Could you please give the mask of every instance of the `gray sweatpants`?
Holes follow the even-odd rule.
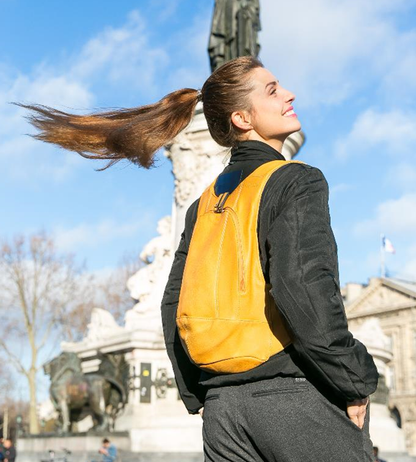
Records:
[[[345,405],[326,398],[308,379],[289,377],[278,377],[234,386],[228,386],[208,389],[203,414],[203,433],[205,462],[257,462],[261,461],[274,462],[363,462],[374,461],[373,448],[369,433],[370,402],[367,408],[364,426],[362,430],[348,418]]]

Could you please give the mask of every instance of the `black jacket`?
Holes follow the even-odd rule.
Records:
[[[372,357],[362,343],[355,339],[349,331],[339,283],[337,248],[330,222],[328,203],[328,187],[325,177],[319,169],[308,165],[289,163],[272,174],[266,185],[261,199],[258,220],[258,236],[260,256],[265,280],[271,284],[271,293],[294,337],[293,343],[261,365],[249,371],[235,374],[212,374],[201,370],[190,361],[180,342],[175,320],[184,266],[196,218],[199,199],[190,206],[186,214],[185,225],[164,293],[161,306],[163,327],[167,351],[172,364],[180,395],[189,413],[194,414],[203,406],[206,390],[211,387],[235,384],[281,376],[307,377],[329,396],[344,402],[366,397],[376,390],[378,379],[378,373]],[[265,143],[254,141],[245,141],[232,150],[231,160],[222,173],[242,169],[242,180],[265,162],[285,159],[280,153]]]

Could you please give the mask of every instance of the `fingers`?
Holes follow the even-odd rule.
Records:
[[[350,420],[359,427],[361,428],[359,422],[359,420],[357,416],[349,416]]]
[[[366,411],[364,407],[364,411],[359,413],[357,417],[357,424],[360,429],[362,429],[363,428]]]
[[[348,416],[352,422],[356,424],[361,430],[364,424],[365,414],[365,410],[364,412],[356,413],[351,412],[351,409],[348,413]]]
[[[363,428],[366,414],[367,410],[368,401],[368,397],[360,400],[356,400],[347,403],[347,413],[350,420],[354,423],[361,429]]]
[[[359,419],[359,427],[362,429],[364,425],[365,417],[367,411],[366,410],[365,408],[364,411],[360,416]]]

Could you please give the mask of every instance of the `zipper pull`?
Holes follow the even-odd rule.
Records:
[[[217,204],[215,204],[214,208],[214,212],[217,213],[222,213],[224,210],[224,205],[226,200],[230,194],[230,192],[225,192],[227,193],[224,193],[219,196],[219,200]]]

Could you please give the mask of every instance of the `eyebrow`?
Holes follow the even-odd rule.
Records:
[[[266,91],[268,87],[271,86],[277,85],[279,82],[279,80],[275,81],[273,81],[268,83],[265,87]]]

